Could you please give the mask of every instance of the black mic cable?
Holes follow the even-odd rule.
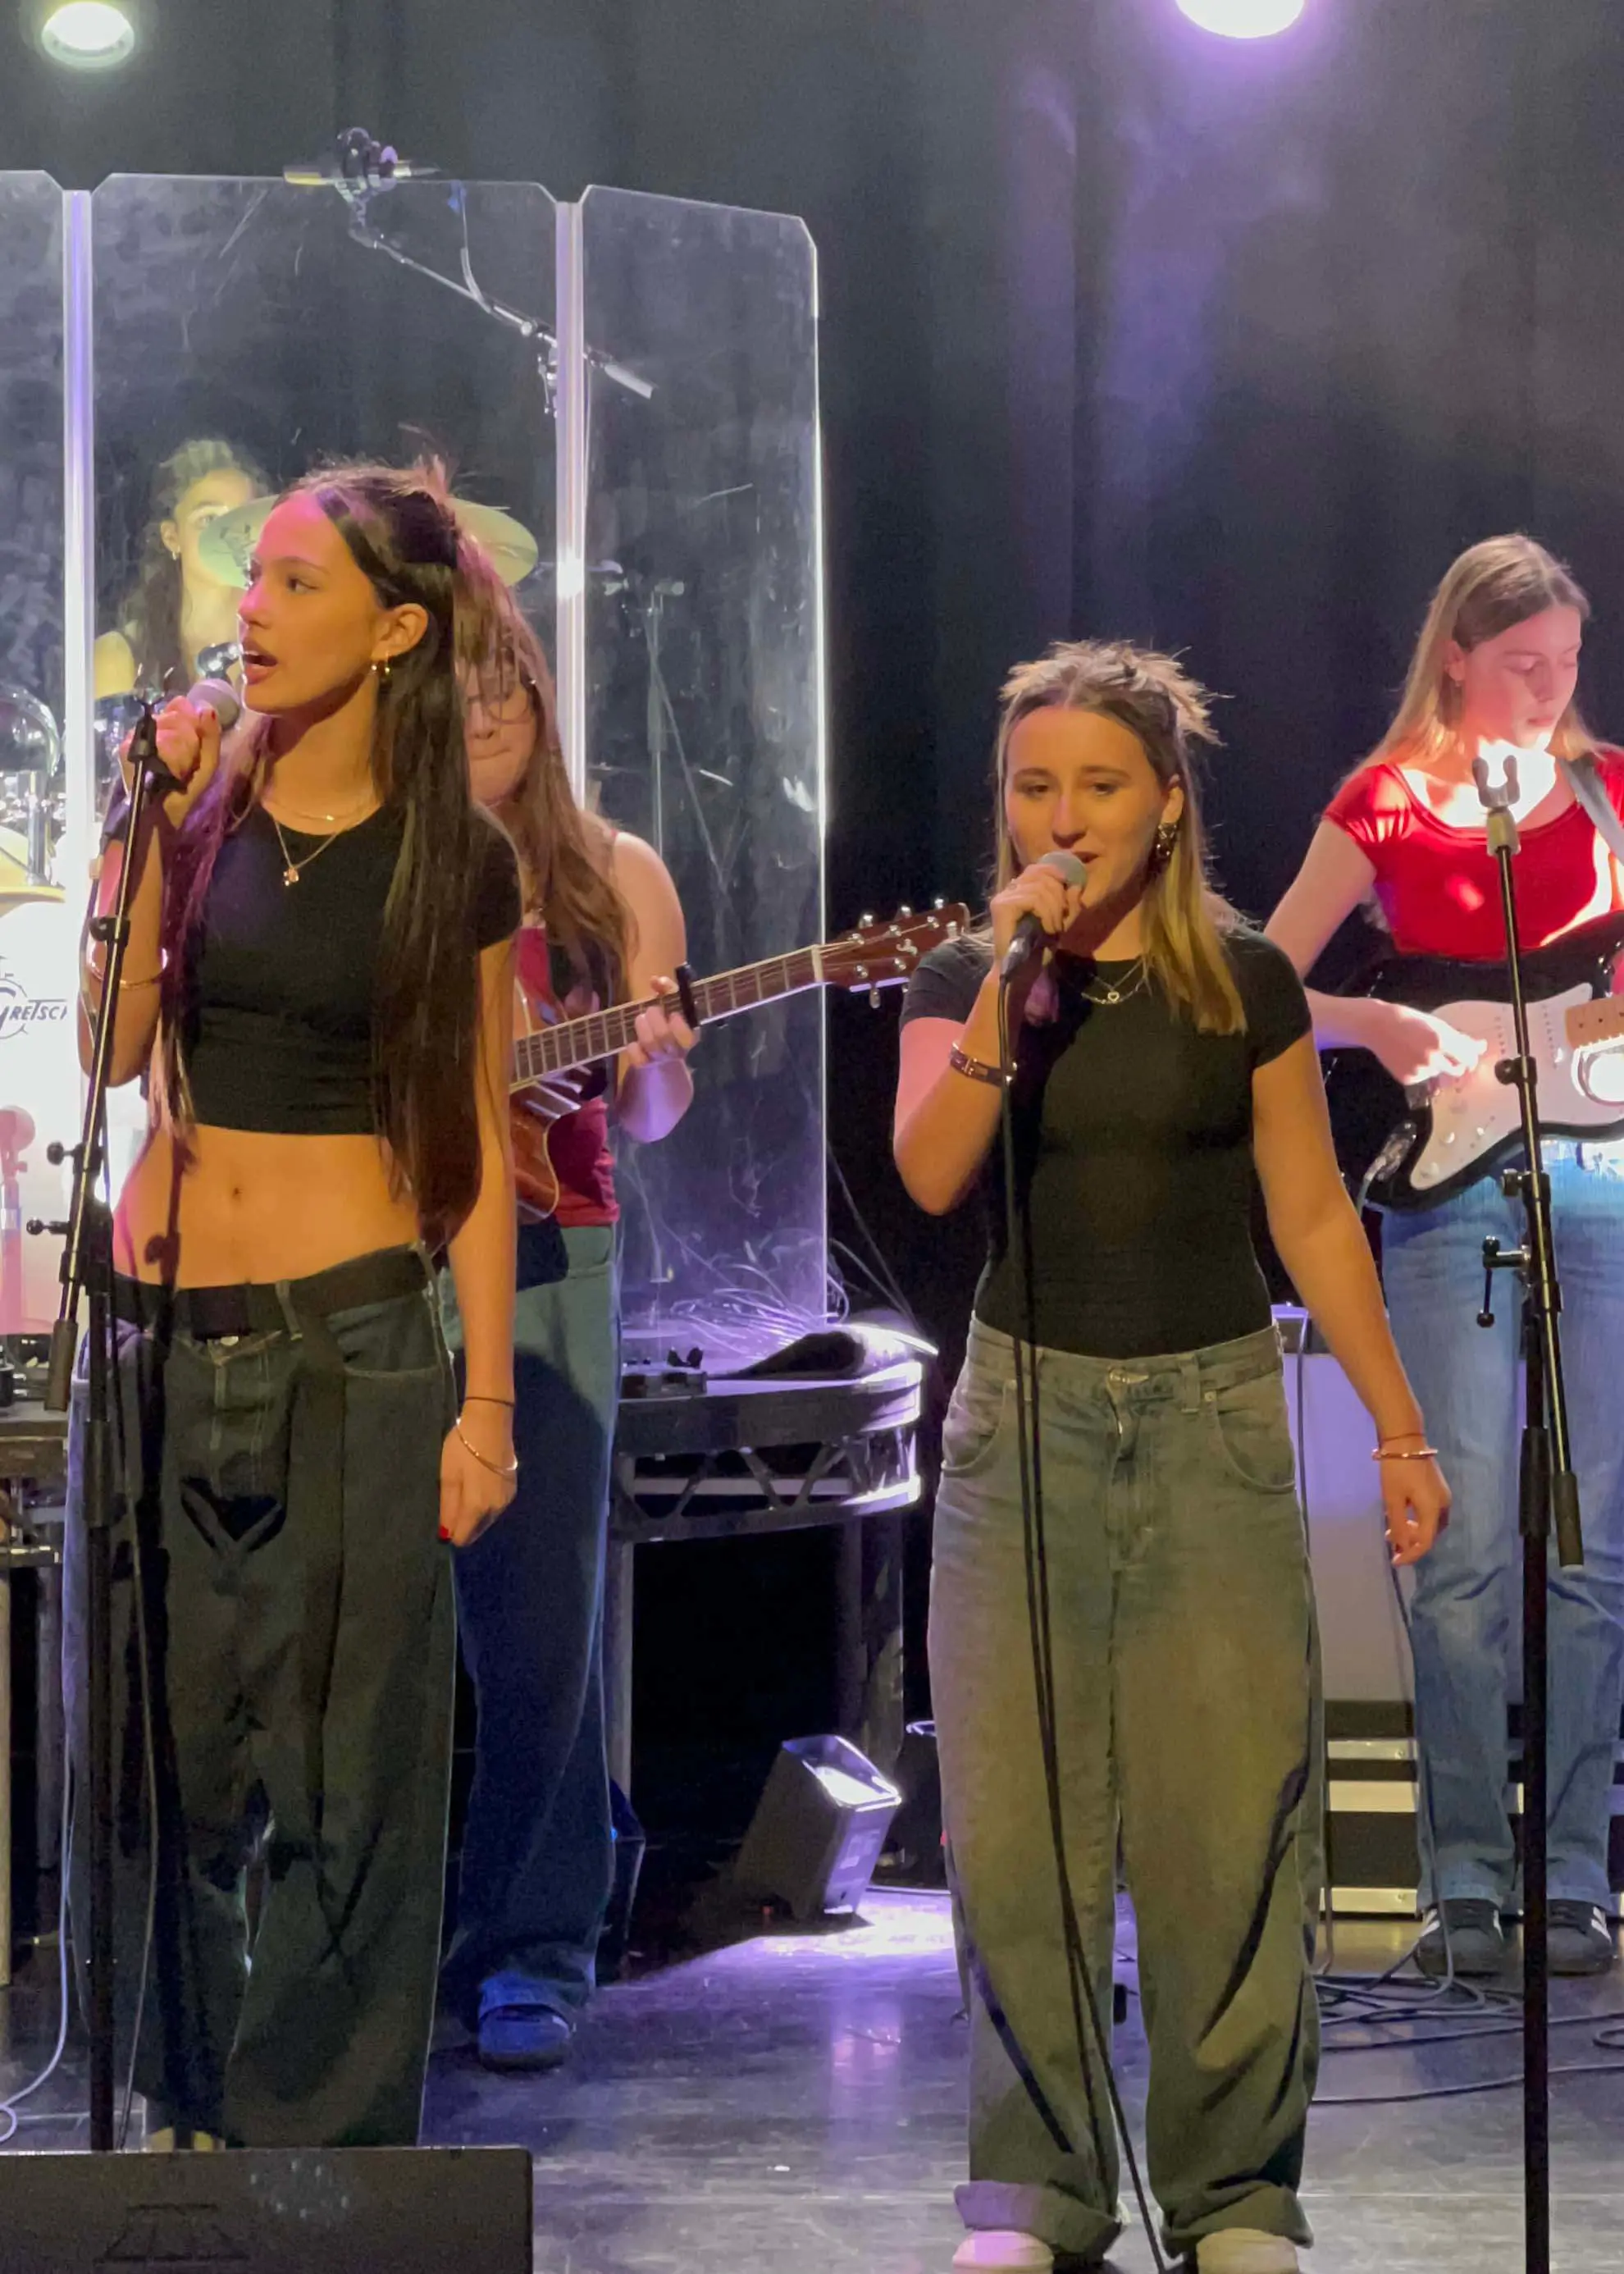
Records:
[[[1098,2168],[1105,2171],[1107,2142],[1091,2080],[1091,2044],[1097,2057],[1157,2274],[1169,2274],[1110,2054],[1110,2045],[1089,1973],[1066,1855],[1054,1675],[1052,1628],[1042,1494],[1035,1296],[1031,1262],[1030,1212],[1019,1206],[1012,1104],[1015,1063],[1009,1019],[1010,978],[1031,948],[1016,957],[1013,944],[1001,972],[997,1005],[1000,1069],[1003,1080],[1000,1112],[1006,1243],[1019,1242],[1017,1272],[1026,1334],[1013,1338],[1015,1404],[1029,1622],[1041,1748],[1067,1963],[1068,1989]],[[1083,867],[1074,855],[1056,852],[1044,858],[1068,883],[1081,882]],[[1074,879],[1061,864],[1076,868]],[[1030,1396],[1025,1377],[1030,1365]]]

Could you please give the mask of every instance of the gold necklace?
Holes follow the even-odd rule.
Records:
[[[345,830],[335,830],[321,838],[312,853],[297,861],[292,857],[278,818],[267,809],[267,816],[271,819],[284,861],[282,881],[285,887],[289,887],[297,882],[302,872],[335,842],[338,835],[348,833]]]
[[[370,793],[368,797],[340,813],[315,813],[306,809],[287,807],[283,808],[292,819],[316,820],[331,825],[340,825],[352,819],[364,816],[373,804],[374,801]]]

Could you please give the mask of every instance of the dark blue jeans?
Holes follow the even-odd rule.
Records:
[[[152,1830],[141,1699],[149,1695],[157,1824],[156,1913],[135,2076],[158,2121],[202,2128],[244,2147],[414,2144],[432,2023],[450,1765],[454,1623],[449,1551],[438,1540],[439,1466],[452,1387],[425,1257],[417,1291],[325,1313],[325,1344],[339,1374],[336,1429],[312,1389],[314,1329],[299,1300],[318,1281],[253,1291],[286,1311],[273,1329],[225,1337],[121,1326],[114,1432],[119,1501],[113,1581],[117,1938],[115,1989],[122,2035],[132,2027],[142,1964]],[[86,1389],[80,1375],[70,1428],[64,1675],[76,1758],[83,1770],[88,1729],[81,1510]],[[262,1838],[267,1886],[250,1965],[244,1870]],[[75,1934],[85,1918],[86,1815],[79,1811],[71,1862]]]
[[[613,1879],[613,1840],[604,1725],[602,1633],[609,1465],[620,1379],[613,1229],[560,1229],[551,1223],[522,1226],[515,1337],[515,1449],[521,1466],[515,1499],[507,1512],[456,1563],[460,1637],[478,1704],[475,1773],[463,1840],[455,1931],[442,1974],[447,1993],[470,2025],[496,2006],[545,2006],[567,2014],[584,2007],[595,1986],[594,1962]],[[458,1348],[461,1325],[447,1279],[441,1290],[447,1338]]]

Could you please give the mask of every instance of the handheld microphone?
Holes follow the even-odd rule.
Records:
[[[1047,936],[1038,915],[1029,911],[1020,918],[1003,965],[1001,975],[1006,982],[1013,977],[1030,956],[1042,946]],[[1080,887],[1086,878],[1086,864],[1073,854],[1056,848],[1043,855],[1038,865],[1054,871],[1067,887]]]
[[[200,679],[188,690],[187,700],[195,706],[206,706],[213,711],[218,719],[222,733],[233,726],[241,715],[242,704],[237,692],[225,678],[211,675]]]

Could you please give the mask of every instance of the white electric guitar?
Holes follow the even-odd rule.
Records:
[[[1425,1011],[1486,1045],[1477,1065],[1466,1076],[1402,1088],[1367,1051],[1339,1051],[1327,1081],[1340,1155],[1350,1185],[1372,1203],[1400,1209],[1433,1207],[1498,1166],[1521,1147],[1519,1094],[1497,1071],[1515,1053],[1511,1005],[1466,990],[1505,981],[1498,966],[1396,957],[1383,967],[1372,992]],[[1542,1134],[1598,1139],[1624,1135],[1624,995],[1611,994],[1613,965],[1624,945],[1624,919],[1613,915],[1523,958],[1531,1051],[1537,1071],[1537,1106]]]

